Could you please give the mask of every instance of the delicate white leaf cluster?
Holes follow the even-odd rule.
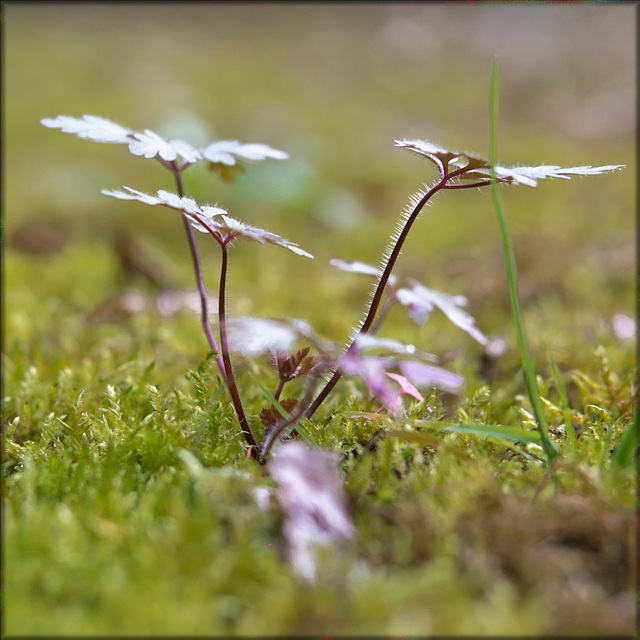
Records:
[[[468,169],[460,175],[460,179],[474,179],[489,180],[491,176],[490,164],[487,160],[472,154],[445,149],[423,140],[395,140],[395,146],[406,148],[418,154],[428,158],[438,166],[444,166],[446,170],[449,165]],[[556,178],[569,179],[574,175],[597,175],[623,168],[626,165],[609,165],[594,167],[589,165],[566,168],[556,165],[542,165],[533,167],[507,167],[495,166],[496,177],[499,182],[532,186],[537,186],[537,181],[548,178]]]
[[[270,232],[248,225],[228,216],[224,209],[205,205],[199,206],[193,199],[168,192],[160,189],[155,196],[124,186],[127,191],[107,190],[100,191],[105,195],[127,200],[136,200],[151,205],[161,205],[178,211],[186,215],[192,225],[196,230],[214,235],[219,241],[226,244],[236,239],[245,239],[277,245],[304,257],[313,258],[313,256],[302,249],[298,245]]]
[[[310,449],[301,442],[290,441],[282,444],[275,451],[269,466],[270,474],[280,487],[279,498],[286,517],[284,530],[288,545],[289,560],[295,572],[310,583],[316,580],[318,569],[316,549],[350,538],[356,530],[344,505],[342,480],[338,471],[338,454]]]
[[[487,337],[475,327],[475,319],[461,308],[468,303],[467,299],[460,295],[454,296],[427,288],[413,280],[412,288],[400,288],[397,292],[397,298],[400,303],[408,307],[408,314],[419,326],[424,323],[435,306],[445,313],[451,322],[466,332],[481,344],[485,346],[488,342]]]
[[[150,158],[158,157],[168,162],[175,161],[180,155],[187,163],[191,164],[203,158],[201,153],[196,149],[184,141],[178,140],[167,141],[157,134],[147,129],[143,133],[132,132],[133,139],[129,145],[129,151],[134,155]]]
[[[268,158],[277,159],[288,159],[288,154],[264,144],[242,144],[237,141],[217,141],[202,149],[198,149],[181,140],[166,140],[147,128],[142,132],[136,132],[103,118],[86,114],[81,118],[60,115],[55,118],[43,118],[40,123],[49,128],[60,128],[62,132],[76,134],[81,138],[103,143],[127,143],[131,154],[148,158],[157,157],[167,162],[176,161],[180,156],[185,166],[204,159],[214,163],[232,166],[240,162],[260,161]]]

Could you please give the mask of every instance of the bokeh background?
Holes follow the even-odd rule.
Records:
[[[396,138],[421,138],[451,148],[487,154],[489,74],[493,55],[500,56],[498,156],[502,164],[627,164],[626,170],[606,176],[542,182],[538,187],[503,187],[502,195],[516,249],[523,302],[541,314],[562,309],[568,314],[557,326],[558,340],[569,339],[578,321],[599,328],[616,312],[632,313],[633,303],[635,180],[635,6],[418,3],[7,3],[3,4],[4,154],[4,215],[5,309],[14,337],[26,339],[52,328],[46,310],[59,314],[91,310],[112,293],[130,285],[114,246],[114,233],[125,233],[180,286],[193,287],[191,267],[179,220],[168,211],[107,199],[99,191],[127,185],[146,191],[173,187],[170,175],[156,162],[129,155],[123,145],[96,145],[39,125],[43,116],[97,114],[138,131],[146,128],[202,146],[218,138],[265,143],[290,153],[288,162],[266,161],[228,185],[198,166],[185,173],[185,190],[199,201],[220,205],[236,217],[294,240],[317,257],[312,263],[272,247],[239,246],[231,268],[231,302],[234,312],[305,317],[328,337],[341,340],[345,330],[359,320],[371,286],[359,276],[337,272],[327,262],[334,257],[377,264],[409,195],[436,176],[430,164],[392,145]],[[499,238],[488,190],[440,195],[418,223],[397,269],[437,289],[467,295],[486,333],[501,332],[509,311]],[[201,248],[210,288],[215,289],[217,262],[216,248],[202,237]]]

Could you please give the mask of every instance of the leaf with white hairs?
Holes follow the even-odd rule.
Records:
[[[228,243],[236,239],[246,239],[280,246],[298,255],[312,259],[313,256],[294,243],[276,234],[241,222],[227,215],[225,210],[209,206],[198,206],[193,199],[168,192],[160,189],[155,196],[124,186],[127,191],[107,190],[100,191],[105,195],[128,200],[136,200],[151,205],[161,205],[179,211],[187,216],[191,224],[196,230],[207,233],[214,233],[220,242]]]

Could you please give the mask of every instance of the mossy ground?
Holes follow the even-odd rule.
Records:
[[[611,457],[633,416],[634,344],[614,332],[612,316],[632,310],[634,152],[625,81],[633,88],[634,44],[631,7],[529,7],[504,19],[505,8],[351,6],[337,19],[338,5],[279,7],[101,5],[69,8],[9,3],[5,10],[5,175],[3,248],[3,622],[6,635],[410,635],[632,635],[635,626],[634,469],[614,464]],[[290,152],[290,162],[259,165],[230,185],[195,167],[185,174],[186,192],[295,241],[317,256],[313,263],[273,248],[240,244],[231,253],[230,303],[232,312],[305,318],[325,337],[341,341],[360,318],[371,287],[365,278],[331,270],[330,257],[377,262],[408,195],[433,177],[426,163],[392,148],[393,138],[414,136],[480,153],[485,152],[489,69],[494,52],[503,52],[498,153],[507,163],[630,164],[617,174],[502,191],[518,261],[524,315],[552,435],[562,454],[549,468],[538,448],[457,433],[433,434],[423,443],[386,436],[367,446],[381,429],[402,430],[425,418],[532,426],[516,352],[499,242],[488,193],[448,193],[435,199],[405,249],[398,270],[436,289],[466,295],[481,330],[507,341],[506,355],[489,361],[469,338],[435,315],[419,329],[395,308],[384,333],[433,352],[468,381],[460,398],[431,393],[393,425],[352,416],[380,407],[356,382],[344,380],[306,428],[321,447],[341,452],[349,508],[358,533],[310,586],[296,578],[287,562],[281,512],[274,501],[266,513],[253,500],[253,488],[274,483],[248,459],[228,396],[209,358],[197,315],[185,310],[163,319],[154,304],[165,286],[193,287],[180,221],[167,212],[102,198],[100,188],[173,188],[162,169],[115,146],[96,145],[40,127],[39,118],[94,112],[133,128],[154,128],[197,115],[210,123],[212,137],[264,142]],[[241,391],[253,425],[266,402],[248,372],[271,384],[274,375],[263,362],[238,363]],[[113,241],[117,231],[139,244],[138,255],[161,265],[163,284],[154,284],[126,264]],[[564,414],[547,357],[551,354],[560,368],[579,445],[574,453],[564,435]],[[218,263],[214,245],[200,242],[209,291],[214,294]],[[494,26],[492,45],[481,38],[477,25]],[[124,290],[135,291],[138,311],[123,304]],[[25,223],[36,220],[41,236],[25,231]],[[545,47],[525,49],[542,33]],[[539,25],[564,25],[557,36]]]

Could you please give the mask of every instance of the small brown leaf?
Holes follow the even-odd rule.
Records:
[[[304,374],[297,371],[301,362],[309,352],[310,348],[307,347],[290,356],[285,358],[278,358],[278,369],[281,380],[287,381]]]
[[[299,371],[297,375],[302,376],[307,374],[315,367],[319,365],[321,359],[312,356],[305,358],[300,367]]]
[[[277,427],[279,423],[286,419],[273,404],[268,408],[263,409],[260,413],[260,420],[267,430]],[[290,414],[298,405],[298,400],[294,398],[287,398],[280,401],[281,407]]]

